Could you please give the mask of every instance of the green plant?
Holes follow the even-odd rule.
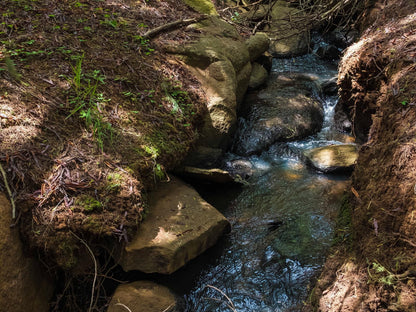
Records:
[[[171,85],[167,82],[162,83],[162,87],[165,91],[166,99],[170,102],[171,106],[171,113],[175,115],[177,120],[180,122],[182,122],[194,115],[193,106],[192,101],[187,91],[182,90],[182,86],[179,82],[175,85]],[[184,123],[183,126],[187,127],[191,124],[187,123]]]
[[[110,99],[106,99],[103,93],[98,93],[97,90],[98,86],[105,84],[105,76],[103,76],[99,70],[95,70],[89,73],[84,74],[82,70],[82,63],[84,58],[84,54],[78,57],[76,64],[73,68],[74,76],[69,80],[73,89],[73,93],[69,97],[69,103],[74,106],[67,118],[67,119],[76,113],[79,113],[79,117],[84,120],[87,128],[91,130],[94,137],[101,151],[103,150],[104,141],[107,137],[112,142],[113,129],[110,123],[105,121],[103,115],[103,107],[105,103],[110,101]]]
[[[0,67],[0,71],[4,71],[4,70],[8,72],[12,78],[18,81],[20,80],[21,76],[21,74],[17,72],[16,66],[12,59],[11,58],[6,56],[5,58],[4,56],[4,62],[6,66],[5,68]]]
[[[157,157],[159,156],[160,152],[158,149],[150,145],[147,145],[143,147],[145,152],[150,156],[153,161],[153,169],[154,179],[155,181],[165,179],[166,175],[165,171],[162,165],[157,162]]]
[[[371,283],[380,283],[389,286],[393,286],[397,281],[398,280],[396,275],[391,272],[382,265],[376,260],[370,264],[367,269],[370,278],[369,281]]]
[[[123,178],[121,174],[117,173],[110,173],[107,177],[108,184],[106,186],[106,190],[110,192],[114,192],[118,191],[121,187]]]
[[[154,49],[149,46],[149,44],[150,40],[139,35],[135,35],[134,37],[133,35],[133,39],[139,42],[139,47],[140,49],[145,51],[145,55],[150,55],[153,51],[154,53]]]
[[[121,26],[127,24],[122,19],[120,23],[113,15],[108,14],[104,14],[104,20],[99,22],[101,23],[100,24],[109,26],[114,29],[118,29]]]
[[[239,13],[238,12],[234,12],[231,17],[231,20],[235,22],[239,20]]]
[[[334,241],[334,244],[341,243],[347,246],[349,246],[352,244],[353,240],[351,225],[352,219],[352,210],[348,195],[344,195],[342,199],[341,206],[336,222],[336,229]]]
[[[97,200],[92,197],[85,195],[83,195],[76,200],[76,204],[82,207],[85,212],[91,212],[95,211],[100,210],[103,206],[101,202]]]

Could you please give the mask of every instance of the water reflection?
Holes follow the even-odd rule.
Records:
[[[335,189],[342,189],[345,179],[335,179],[314,173],[292,158],[274,165],[273,168],[251,179],[251,185],[245,188],[224,213],[233,223],[233,228],[228,238],[229,242],[216,264],[202,272],[198,281],[192,292],[185,296],[186,304],[185,311],[232,311],[228,297],[237,311],[286,311],[299,308],[307,293],[307,286],[322,265],[326,251],[330,245],[335,216],[339,206],[340,196],[335,196],[330,192]],[[217,287],[221,292],[206,285]]]

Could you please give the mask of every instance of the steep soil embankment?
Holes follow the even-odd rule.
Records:
[[[416,84],[416,2],[393,0],[377,6],[366,18],[366,25],[371,25],[363,34],[358,42],[351,46],[345,53],[340,66],[339,80],[341,103],[352,119],[356,137],[365,142],[360,151],[348,198],[342,210],[343,227],[338,231],[339,244],[335,247],[313,292],[307,310],[330,311],[416,311],[416,234],[414,230],[416,223]]]

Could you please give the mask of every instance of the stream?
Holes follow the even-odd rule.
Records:
[[[259,155],[243,157],[230,153],[224,161],[225,165],[237,159],[250,165],[251,176],[247,181],[251,184],[240,189],[231,187],[209,187],[202,185],[198,190],[204,198],[222,212],[231,221],[232,229],[217,245],[172,276],[171,285],[183,299],[181,308],[183,312],[224,311],[266,312],[289,311],[300,311],[303,303],[307,298],[309,284],[319,273],[332,240],[335,222],[342,196],[348,177],[341,175],[329,175],[321,173],[305,166],[301,150],[325,145],[342,143],[331,127],[337,98],[333,96],[321,97],[324,108],[324,125],[319,133],[301,141],[274,144]],[[279,73],[298,72],[313,74],[324,80],[336,76],[336,65],[321,61],[313,55],[306,55],[298,58],[274,60],[272,72],[269,79],[274,79]]]

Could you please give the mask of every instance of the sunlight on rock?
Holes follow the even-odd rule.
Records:
[[[358,149],[356,145],[352,144],[346,144],[342,145],[334,145],[326,146],[308,150],[303,153],[307,158],[309,163],[315,168],[323,172],[346,171],[351,169],[354,165],[357,159],[358,155]]]
[[[158,244],[169,243],[175,240],[177,237],[176,235],[170,232],[165,230],[163,227],[159,227],[159,231],[157,235],[152,241],[152,243]]]
[[[323,166],[328,166],[332,163],[334,158],[334,154],[333,151],[329,150],[324,150],[320,152],[316,155],[317,159],[318,157],[320,162]]]

